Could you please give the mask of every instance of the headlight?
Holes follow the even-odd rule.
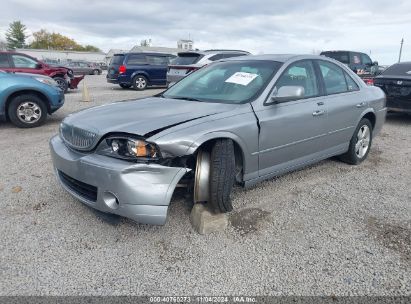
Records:
[[[58,87],[58,86],[57,82],[50,78],[40,77],[35,77],[36,80],[43,83],[51,86]]]
[[[147,142],[141,138],[136,138],[124,136],[110,136],[102,141],[98,147],[95,153],[131,161],[153,161],[157,160],[161,158],[160,152],[158,148],[155,144]]]

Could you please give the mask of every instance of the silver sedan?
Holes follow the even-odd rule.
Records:
[[[339,62],[323,57],[306,55],[262,55],[234,58],[214,63],[191,74],[158,96],[135,101],[121,102],[89,109],[69,116],[61,123],[60,134],[51,139],[50,148],[57,177],[63,187],[80,201],[101,211],[120,215],[142,223],[161,225],[165,223],[171,197],[177,184],[184,184],[192,194],[194,202],[204,202],[217,212],[228,212],[232,210],[230,195],[234,182],[248,188],[258,182],[308,165],[333,156],[338,156],[348,164],[357,165],[366,159],[373,139],[380,131],[386,116],[385,94],[379,88],[365,85],[359,77]]]

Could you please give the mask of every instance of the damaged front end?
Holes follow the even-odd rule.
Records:
[[[115,214],[129,218],[139,223],[147,224],[162,225],[166,222],[168,206],[175,188],[181,179],[190,169],[185,167],[167,166],[160,161],[156,162],[146,160],[135,162],[98,153],[102,151],[101,147],[92,153],[77,151],[67,146],[60,136],[54,136],[50,142],[50,146],[53,162],[58,180],[66,191],[87,205],[100,211]],[[152,153],[137,145],[132,147],[136,153]]]

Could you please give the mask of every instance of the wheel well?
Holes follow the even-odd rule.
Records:
[[[217,138],[211,139],[201,144],[197,150],[196,149],[195,156],[199,150],[211,151],[211,149],[216,141],[222,139],[230,139],[233,141],[234,145],[235,162],[236,172],[236,181],[239,183],[243,182],[244,166],[244,154],[242,149],[240,145],[234,140],[230,138],[226,138],[222,137],[224,138]]]
[[[7,99],[5,105],[5,110],[6,120],[9,120],[8,112],[8,108],[10,103],[15,97],[26,94],[31,94],[35,95],[41,99],[43,101],[46,106],[49,113],[49,115],[51,111],[49,103],[46,101],[48,100],[46,96],[40,92],[33,90],[21,90],[23,91],[18,91],[11,94]]]
[[[370,112],[366,114],[362,117],[368,119],[371,123],[373,129],[374,129],[376,121],[376,117],[374,113]]]

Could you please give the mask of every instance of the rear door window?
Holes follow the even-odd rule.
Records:
[[[8,56],[8,54],[0,54],[0,68],[9,68],[10,66]]]
[[[325,56],[336,60],[345,64],[349,64],[349,56],[348,52],[323,52],[322,55],[326,55]]]
[[[349,91],[358,91],[359,89],[359,87],[357,83],[345,72],[344,71],[344,75],[346,79],[348,90]]]
[[[168,65],[168,57],[164,56],[147,55],[146,58],[147,62],[152,65]]]
[[[146,56],[143,54],[132,54],[128,56],[127,64],[132,65],[147,64]]]
[[[348,90],[344,72],[341,68],[334,64],[330,62],[322,61],[318,61],[327,94],[334,94],[347,92]]]
[[[361,65],[362,63],[361,58],[361,54],[357,53],[351,53],[351,63],[355,65]]]

